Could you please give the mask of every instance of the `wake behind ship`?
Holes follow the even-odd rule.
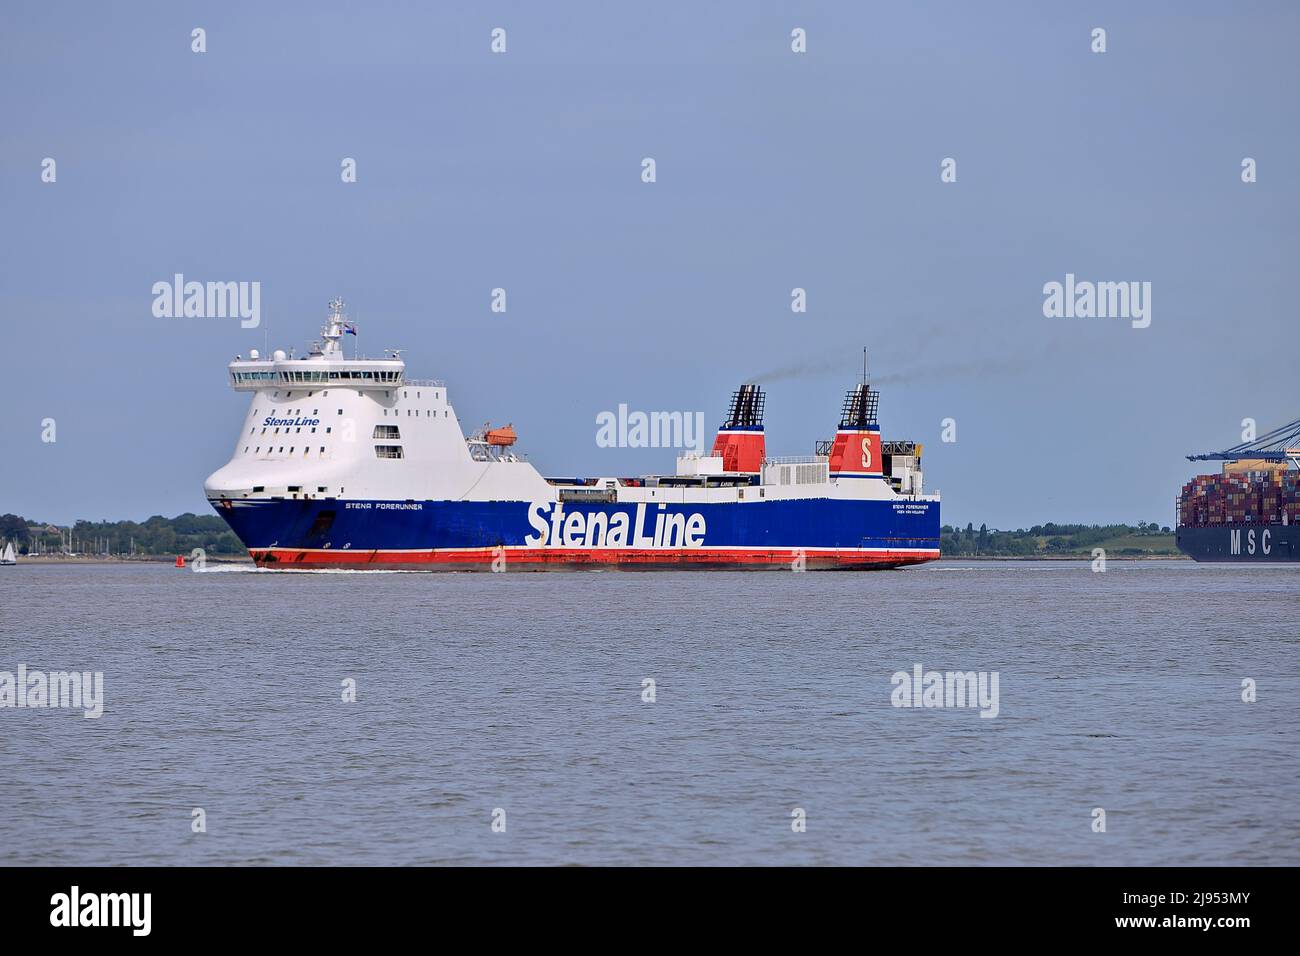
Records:
[[[709,455],[683,454],[674,474],[637,477],[546,478],[514,451],[513,428],[483,429],[466,439],[441,381],[408,379],[398,353],[382,359],[345,359],[342,336],[356,331],[335,299],[320,340],[304,358],[252,353],[228,363],[231,385],[253,395],[232,459],[205,481],[205,494],[261,567],[448,570],[653,569],[874,569],[915,564],[939,558],[939,497],[922,493],[921,445],[908,441],[882,442],[877,417],[879,395],[865,381],[848,392],[834,439],[818,443],[816,455],[794,458],[767,458],[763,422],[765,395],[757,384],[740,386]]]

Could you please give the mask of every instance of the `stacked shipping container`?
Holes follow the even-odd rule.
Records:
[[[1178,501],[1178,524],[1185,527],[1254,524],[1300,524],[1300,471],[1279,470],[1237,472],[1221,475],[1200,475],[1185,484]]]

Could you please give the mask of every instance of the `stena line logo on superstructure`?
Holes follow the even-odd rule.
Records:
[[[703,544],[707,525],[702,514],[668,513],[663,503],[648,517],[646,503],[637,504],[633,513],[620,510],[577,511],[565,512],[563,502],[534,502],[529,509],[529,523],[536,533],[524,537],[525,544],[531,547],[646,548],[700,548]]]
[[[277,418],[269,416],[264,419],[263,427],[304,426],[318,426],[321,420],[317,418]]]

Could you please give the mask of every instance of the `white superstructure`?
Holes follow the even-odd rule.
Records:
[[[253,395],[231,460],[206,480],[204,489],[210,499],[330,497],[399,500],[425,500],[514,498],[521,494],[548,495],[552,490],[531,464],[507,455],[488,461],[474,461],[443,382],[407,379],[403,360],[396,354],[384,359],[345,358],[341,339],[356,328],[344,317],[342,300],[334,299],[321,340],[304,358],[291,358],[279,349],[267,359],[252,351],[248,359],[238,357],[228,365],[232,387]]]
[[[797,458],[762,458],[761,468],[749,473],[726,472],[720,455],[678,457],[676,474],[632,479],[606,476],[580,484],[544,478],[531,463],[507,451],[488,447],[478,434],[467,441],[442,381],[409,379],[399,353],[380,359],[346,357],[341,342],[356,327],[344,316],[342,300],[334,299],[319,341],[300,359],[278,350],[266,358],[254,350],[246,360],[241,355],[227,365],[233,389],[252,395],[231,460],[204,481],[208,499],[238,503],[242,499],[355,499],[397,501],[533,501],[582,500],[597,495],[610,502],[718,503],[807,498],[937,501],[939,497],[923,495],[918,457],[894,455],[892,473],[868,480],[829,469],[827,454]]]

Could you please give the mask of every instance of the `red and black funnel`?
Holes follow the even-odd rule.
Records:
[[[758,474],[765,456],[765,441],[763,427],[763,419],[765,395],[758,384],[744,384],[733,394],[727,419],[717,432],[712,452],[713,456],[723,458],[723,472]]]
[[[881,441],[877,418],[879,394],[863,382],[847,392],[838,429],[829,455],[829,471],[832,478],[878,478],[882,476]]]

